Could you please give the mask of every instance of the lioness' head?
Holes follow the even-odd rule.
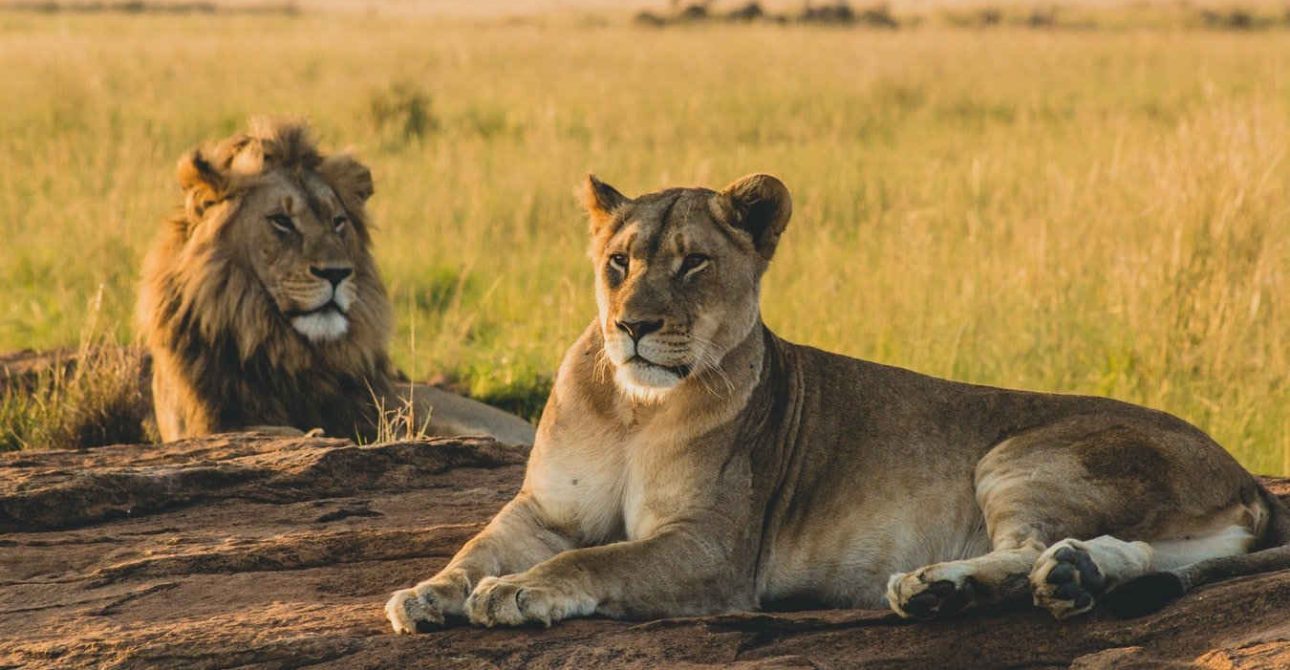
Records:
[[[583,200],[590,218],[600,329],[618,387],[631,396],[643,400],[657,400],[690,377],[717,367],[728,351],[744,340],[760,320],[758,284],[790,219],[791,199],[786,186],[773,176],[759,174],[742,178],[719,192],[700,188],[669,189],[631,199],[590,175],[585,183]]]
[[[150,343],[186,347],[179,338],[198,337],[207,351],[222,341],[232,343],[245,361],[257,351],[267,355],[274,365],[299,370],[320,364],[352,371],[370,368],[385,352],[391,322],[388,299],[372,258],[365,203],[374,191],[369,170],[350,155],[319,153],[303,123],[254,120],[249,131],[193,150],[179,161],[178,178],[184,193],[184,212],[170,221],[146,264],[138,314]]]

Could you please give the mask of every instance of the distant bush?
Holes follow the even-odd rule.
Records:
[[[851,7],[849,2],[840,1],[830,5],[814,6],[809,4],[805,6],[797,18],[798,22],[807,23],[843,25],[855,23],[857,19],[856,11]]]
[[[1021,7],[1008,11],[1002,8],[993,6],[985,6],[955,10],[949,9],[939,13],[944,22],[952,26],[963,28],[990,28],[1000,26],[1013,26],[1040,29],[1063,27],[1090,27],[1086,24],[1059,21],[1059,7],[1055,5],[1037,5],[1027,8]]]
[[[1003,12],[996,8],[984,8],[977,13],[979,23],[984,26],[993,26],[1002,23],[1003,17]]]
[[[708,2],[685,5],[675,16],[675,20],[682,21],[701,21],[709,18]]]
[[[659,15],[647,10],[643,10],[636,14],[633,21],[639,25],[655,27],[664,27],[667,23],[667,19]]]
[[[799,13],[791,16],[770,13],[758,2],[752,1],[720,14],[712,12],[710,2],[700,2],[681,5],[674,2],[674,10],[669,16],[642,10],[633,19],[638,25],[661,27],[675,24],[703,22],[718,19],[734,23],[772,22],[781,24],[791,22],[818,25],[861,25],[886,28],[897,28],[901,23],[892,15],[889,5],[882,3],[858,11],[846,0],[838,0],[829,4],[815,6],[808,2]]]
[[[55,0],[37,0],[28,2],[0,3],[0,9],[11,11],[23,11],[43,13],[67,13],[90,14],[112,13],[133,14],[248,14],[265,15],[272,14],[294,16],[299,15],[301,10],[295,2],[236,5],[228,6],[207,0],[185,1],[167,1],[123,0],[115,2],[59,2]]]
[[[863,24],[875,27],[888,28],[894,29],[900,27],[900,24],[891,13],[890,8],[887,4],[880,4],[861,10],[858,16],[858,21]]]
[[[765,17],[767,13],[758,2],[750,2],[742,6],[732,10],[725,14],[724,18],[730,21],[743,22],[754,21]]]
[[[395,135],[404,140],[417,139],[436,129],[438,124],[431,113],[431,96],[410,82],[398,82],[384,90],[373,93],[369,102],[369,114],[371,122],[378,133]]]
[[[1056,7],[1051,7],[1043,8],[1037,7],[1032,10],[1026,19],[1026,23],[1029,27],[1036,28],[1047,28],[1057,26],[1057,11]]]
[[[1204,9],[1200,11],[1200,22],[1206,27],[1214,29],[1239,31],[1261,29],[1272,27],[1275,21],[1272,17],[1259,15],[1247,8],[1236,7],[1227,9]]]

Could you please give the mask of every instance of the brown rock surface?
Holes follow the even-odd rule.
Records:
[[[430,575],[512,495],[521,480],[524,454],[481,439],[439,440],[358,447],[347,441],[235,434],[164,445],[125,445],[82,451],[0,453],[0,667],[374,668],[395,667],[916,667],[1150,667],[1194,665],[1215,668],[1290,667],[1290,570],[1202,588],[1156,615],[1127,622],[1102,614],[1063,625],[1028,607],[933,623],[906,623],[883,611],[823,611],[748,614],[642,622],[571,620],[548,629],[484,630],[462,627],[407,638],[391,635],[381,610],[388,593]],[[1282,495],[1290,494],[1290,480],[1271,482]]]

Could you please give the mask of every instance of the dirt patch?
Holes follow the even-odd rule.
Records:
[[[0,667],[402,667],[521,668],[631,666],[780,668],[799,667],[1149,667],[1197,662],[1208,667],[1286,667],[1290,662],[1290,571],[1205,587],[1151,617],[1122,621],[1101,613],[1082,621],[1059,624],[1042,612],[1021,608],[932,623],[906,623],[883,611],[850,610],[747,614],[644,622],[573,620],[548,629],[484,630],[463,627],[409,638],[390,635],[381,610],[388,593],[434,573],[513,494],[522,478],[525,453],[481,439],[434,440],[361,446],[343,440],[232,434],[162,445],[122,445],[87,451],[32,451],[0,454]],[[1290,480],[1268,480],[1280,495],[1290,494]]]

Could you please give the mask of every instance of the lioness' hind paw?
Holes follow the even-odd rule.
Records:
[[[975,592],[972,580],[967,578],[961,571],[941,569],[941,565],[932,565],[911,573],[898,573],[891,576],[888,583],[887,598],[893,611],[905,618],[928,619],[954,614],[975,602]]]
[[[1082,543],[1072,540],[1064,540],[1053,545],[1038,558],[1030,576],[1035,605],[1047,610],[1057,619],[1063,619],[1090,611],[1106,590],[1106,577]]]

